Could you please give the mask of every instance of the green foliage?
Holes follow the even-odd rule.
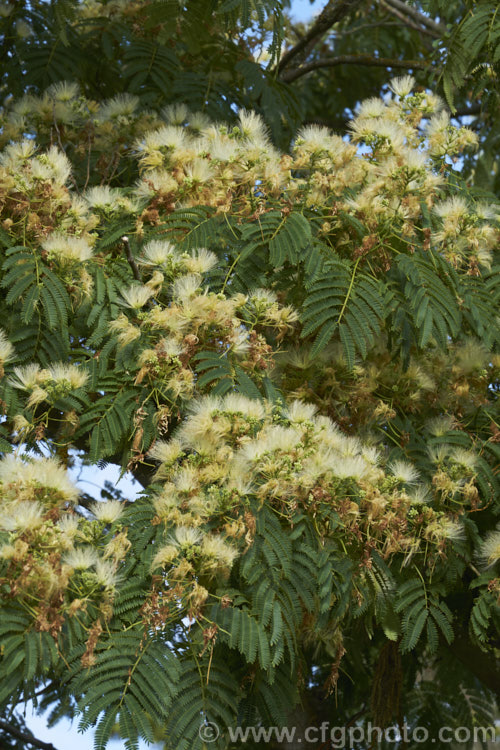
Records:
[[[455,89],[461,88],[466,78],[472,79],[475,91],[479,91],[490,85],[495,79],[498,88],[498,79],[500,59],[500,22],[497,3],[485,0],[479,2],[466,3],[467,11],[461,22],[452,32],[442,77],[444,91],[450,108],[454,109]]]
[[[494,682],[500,620],[498,572],[500,327],[495,316],[500,302],[494,167],[500,52],[500,14],[495,2],[363,4],[320,33],[292,65],[278,66],[283,42],[288,51],[308,30],[290,25],[283,5],[269,0],[117,3],[21,2],[2,10],[2,80],[5,99],[1,114],[0,269],[0,451],[0,709],[8,718],[13,707],[40,695],[53,720],[78,715],[82,732],[94,727],[98,750],[118,731],[129,749],[158,740],[171,750],[228,748],[227,727],[317,725],[333,716],[339,727],[373,720],[366,687],[382,674],[387,681],[385,716],[429,729],[431,740],[440,726],[486,726],[494,724]],[[134,473],[146,490],[133,503],[110,491],[97,508],[61,480],[62,465],[21,461],[24,450],[71,465],[75,454],[99,468],[109,460]],[[474,109],[480,144],[478,154],[460,155],[474,137],[453,127],[425,91],[439,76],[449,107]],[[368,103],[375,113],[342,140],[310,123],[343,129],[359,102],[384,90],[384,100]],[[418,84],[415,95],[388,95],[388,70],[412,61]],[[323,432],[324,446],[310,442],[312,425]],[[388,678],[381,667],[388,652],[395,667]],[[243,107],[264,115],[264,122],[241,115]],[[251,461],[255,471],[247,486],[242,477]],[[12,142],[28,136],[17,155]]]
[[[324,265],[321,275],[314,273],[312,282],[308,285],[303,314],[304,327],[302,333],[303,338],[319,330],[311,350],[311,356],[318,354],[331,340],[334,334],[338,334],[342,342],[344,354],[348,366],[352,368],[356,354],[366,356],[368,349],[373,345],[381,330],[381,321],[383,317],[383,305],[384,291],[379,283],[366,274],[357,273],[358,263],[350,265],[340,260],[329,259]]]
[[[401,650],[405,652],[413,650],[421,637],[425,629],[430,653],[435,652],[438,647],[438,637],[440,632],[448,644],[453,641],[453,631],[451,624],[453,616],[448,606],[438,597],[442,591],[439,586],[429,587],[425,583],[414,578],[399,587],[395,611],[402,614],[402,625],[403,637],[401,643]]]
[[[95,652],[95,663],[91,669],[80,666],[81,646],[76,648],[71,686],[75,693],[82,696],[77,708],[82,715],[79,727],[82,731],[97,723],[95,738],[95,750],[104,749],[118,720],[121,733],[127,738],[127,748],[138,748],[138,736],[149,742],[153,741],[153,726],[162,724],[169,714],[169,709],[178,691],[179,669],[176,659],[164,646],[163,640],[153,633],[149,634],[139,627],[124,633],[117,633],[108,640],[101,641]]]

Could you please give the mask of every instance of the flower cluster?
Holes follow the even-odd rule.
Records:
[[[229,296],[208,291],[203,278],[217,265],[218,260],[215,254],[204,249],[184,252],[168,241],[153,240],[144,246],[138,260],[149,280],[122,289],[120,303],[125,310],[110,324],[110,330],[117,335],[120,346],[137,343],[137,370],[136,383],[148,382],[157,392],[163,393],[167,403],[162,403],[162,413],[180,399],[185,401],[191,398],[199,385],[194,367],[197,353],[209,350],[220,358],[220,363],[234,363],[259,378],[272,366],[271,351],[264,335],[265,331],[273,330],[277,336],[282,335],[299,319],[297,313],[292,307],[279,304],[276,294],[258,288],[246,295],[240,294]]]
[[[352,371],[347,367],[342,349],[333,345],[324,350],[319,357],[311,358],[308,350],[298,347],[277,352],[275,357],[276,375],[285,391],[292,397],[313,402],[322,412],[327,413],[348,432],[358,433],[363,430],[410,417],[413,424],[422,427],[435,417],[449,416],[451,423],[463,430],[474,413],[485,405],[489,384],[497,382],[500,376],[500,358],[498,354],[491,354],[474,339],[448,346],[446,353],[436,346],[431,346],[423,353],[414,352],[407,367],[392,361],[389,353],[382,347],[374,347],[364,361],[356,363]]]
[[[124,508],[122,503],[115,501],[94,504],[91,516],[85,517],[77,512],[79,492],[69,479],[66,469],[54,459],[32,460],[8,454],[0,463],[0,580],[2,584],[2,598],[9,599],[14,597],[36,613],[37,628],[57,634],[65,615],[73,615],[89,601],[97,603],[105,615],[111,614],[113,593],[119,577],[119,566],[130,545],[119,524]]]
[[[293,524],[300,513],[313,514],[318,532],[362,564],[375,548],[385,559],[400,553],[404,562],[420,553],[430,559],[434,555],[426,548],[431,541],[436,555],[446,555],[450,543],[464,536],[459,514],[454,511],[433,507],[432,499],[415,468],[406,461],[385,462],[375,446],[345,435],[329,418],[318,415],[313,405],[298,401],[278,407],[234,394],[221,398],[208,396],[192,404],[191,413],[170,441],[156,443],[150,455],[159,462],[157,477],[163,488],[151,497],[157,514],[156,522],[164,524],[169,533],[164,546],[157,550],[152,569],[164,568],[168,582],[184,582],[189,588],[196,579],[198,585],[211,575],[226,573],[233,560],[251,543],[253,515],[262,504],[272,507],[283,520]],[[469,477],[473,475],[474,459],[464,451],[461,460]]]
[[[80,238],[89,239],[89,234],[97,222],[97,218],[90,213],[88,204],[77,195],[71,194],[67,186],[71,173],[71,165],[65,154],[55,146],[51,146],[47,151],[38,151],[34,140],[25,140],[7,145],[0,156],[0,225],[23,244],[30,240],[40,240],[45,238],[52,232],[58,231],[68,235],[67,243],[73,238],[79,243]]]
[[[41,369],[36,363],[20,367],[15,367],[10,381],[13,387],[30,393],[27,403],[28,408],[32,407],[45,401],[53,402],[84,386],[88,378],[88,374],[82,367],[61,363],[55,363],[46,369]]]
[[[341,138],[322,126],[306,126],[296,135],[289,154],[280,152],[271,141],[262,119],[253,112],[240,111],[235,125],[216,124],[180,105],[168,107],[159,114],[140,112],[138,98],[123,94],[101,104],[85,100],[73,84],[56,84],[41,97],[28,96],[3,113],[3,136],[12,140],[30,129],[37,138],[53,128],[54,117],[63,125],[66,143],[74,149],[75,163],[85,154],[84,135],[88,133],[88,160],[93,149],[99,153],[95,174],[108,183],[124,158],[128,160],[127,169],[139,167],[140,177],[134,190],[101,186],[89,188],[82,197],[69,198],[63,186],[71,171],[66,156],[55,147],[37,156],[33,140],[6,147],[0,179],[10,190],[25,196],[23,219],[28,219],[26,227],[40,237],[68,226],[69,235],[80,235],[101,219],[122,214],[135,215],[139,235],[147,224],[159,225],[162,215],[177,208],[204,205],[241,217],[257,216],[271,205],[289,209],[294,206],[315,211],[322,220],[320,233],[342,253],[366,256],[372,267],[389,268],[393,250],[412,252],[416,245],[438,247],[452,264],[476,274],[490,265],[492,249],[498,239],[498,209],[472,204],[459,195],[449,197],[446,176],[461,150],[475,145],[476,137],[470,129],[453,127],[440,99],[430,93],[412,93],[414,80],[409,76],[392,80],[393,98],[366,100],[350,125],[350,137]],[[45,190],[57,197],[58,220],[41,214],[40,199]],[[368,231],[361,247],[353,243],[352,220],[360,221]],[[66,252],[56,247],[54,252],[72,258],[90,251],[75,245]],[[424,224],[422,205],[432,210],[432,228]],[[4,228],[17,224],[15,216],[4,217]]]

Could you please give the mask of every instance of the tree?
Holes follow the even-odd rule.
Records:
[[[473,13],[466,4],[448,4],[440,20],[406,3],[389,0],[384,6],[332,1],[306,31],[286,25],[286,48],[279,58],[282,9],[269,5],[63,3],[4,6],[5,92],[13,94],[2,110],[1,200],[2,288],[0,470],[0,556],[1,730],[21,741],[23,729],[10,721],[9,708],[33,696],[57,715],[79,713],[82,730],[96,725],[96,748],[117,729],[132,748],[140,737],[163,740],[168,748],[238,747],[233,728],[297,726],[296,737],[269,735],[269,747],[299,747],[308,726],[315,746],[328,746],[331,730],[357,729],[350,744],[365,747],[361,731],[369,726],[410,728],[399,747],[431,747],[441,726],[473,729],[493,726],[499,640],[498,422],[499,326],[498,208],[494,205],[495,171],[483,161],[494,140],[497,20],[488,2]],[[145,491],[134,503],[116,497],[92,504],[69,481],[66,467],[81,459],[92,464],[115,461],[138,477]],[[316,122],[326,85],[343,93],[326,118],[341,125],[363,97],[343,139]],[[441,75],[448,104],[474,111],[478,132],[454,125],[444,103],[426,83]],[[353,75],[349,40],[358,29],[371,54],[366,76]],[[476,43],[470,72],[454,55],[474,32]],[[457,77],[471,72],[470,86],[481,87],[481,107],[472,106]],[[420,77],[399,76],[378,96],[396,60],[400,66]],[[268,69],[255,62],[258,48],[271,43]],[[423,63],[428,37],[441,40],[432,61]],[[412,734],[415,726],[429,731],[426,743]],[[451,38],[447,21],[462,18]],[[59,81],[69,61],[72,81]],[[385,29],[375,47],[374,28]],[[325,71],[341,71],[327,83]]]

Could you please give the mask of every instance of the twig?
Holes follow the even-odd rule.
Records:
[[[46,743],[37,739],[29,733],[23,731],[6,721],[0,719],[0,728],[15,738],[27,743],[40,750],[57,750],[51,743]]]
[[[459,108],[461,109],[456,109],[452,116],[452,117],[457,118],[455,117],[474,116],[480,114],[482,110],[481,103],[475,103],[469,107]]]
[[[299,61],[305,60],[316,44],[331,27],[338,22],[351,13],[361,4],[362,0],[328,0],[326,5],[307,33],[291,48],[284,54],[278,66],[278,72],[281,73],[290,63],[294,59],[299,56]]]
[[[323,68],[334,67],[347,64],[364,66],[387,67],[410,69],[428,69],[429,63],[423,61],[413,60],[402,60],[378,57],[374,57],[367,55],[343,55],[330,58],[321,58],[296,69],[291,70],[283,74],[282,78],[285,82],[289,83],[315,70]]]
[[[395,27],[402,28],[402,24],[398,24],[397,22],[388,20],[381,20],[380,22],[368,23],[363,23],[358,26],[354,26],[351,28],[347,28],[341,31],[334,31],[335,38],[339,38],[357,33],[361,30],[367,28],[372,29],[378,27],[384,28],[391,27]]]
[[[409,16],[419,24],[433,31],[441,37],[445,36],[448,32],[447,27],[443,24],[435,21],[411,6],[401,0],[386,0],[386,3],[396,9]]]
[[[129,241],[127,236],[122,236],[121,239],[125,248],[127,260],[132,270],[134,277],[137,281],[141,281],[141,276],[132,254]]]
[[[419,32],[419,33],[427,35],[434,39],[438,38],[442,38],[442,34],[440,34],[413,21],[404,14],[386,2],[382,1],[382,6],[388,10],[393,16],[399,18],[407,28],[410,28]]]

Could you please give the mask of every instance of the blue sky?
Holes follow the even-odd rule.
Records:
[[[325,4],[325,2],[316,0],[312,3],[308,0],[292,0],[291,17],[296,21],[307,21],[315,14],[320,11]]]

